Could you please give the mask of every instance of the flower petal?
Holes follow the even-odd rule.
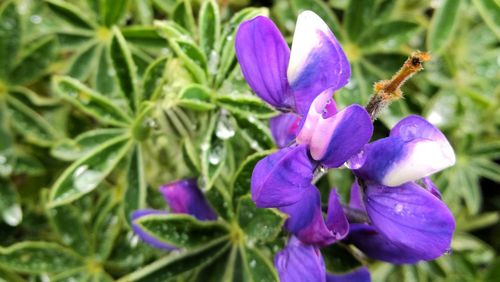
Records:
[[[383,184],[387,186],[397,186],[410,181],[414,181],[453,165],[455,162],[455,155],[451,146],[442,133],[431,124],[421,117],[417,116],[409,116],[398,123],[391,131],[390,137],[378,140],[366,146],[364,152],[365,155],[364,164],[354,172],[362,178]]]
[[[285,213],[289,216],[285,224],[285,228],[293,234],[304,243],[309,244],[313,244],[319,246],[325,246],[330,244],[339,239],[340,239],[340,234],[335,234],[330,230],[327,227],[322,213],[320,195],[318,190],[314,185],[310,184],[310,187],[303,192],[300,200],[291,205],[279,208],[279,210]]]
[[[449,250],[452,237],[455,227],[455,222],[452,214],[445,204],[431,193],[413,182],[409,182],[397,187],[389,187],[381,185],[368,185],[365,192],[366,193],[365,204],[367,212],[372,224],[376,229],[380,233],[397,246],[404,245],[408,252],[412,252],[416,258],[423,260],[431,260],[440,256]]]
[[[160,191],[163,195],[165,200],[168,204],[173,214],[174,213],[183,213],[192,215],[200,220],[215,220],[217,217],[216,213],[212,209],[201,191],[198,187],[195,179],[184,179],[161,186]]]
[[[327,89],[315,98],[311,106],[303,123],[300,127],[300,131],[297,137],[297,144],[309,144],[312,136],[315,130],[319,120],[327,118],[336,114],[337,110],[336,105],[332,97],[333,94],[331,89]]]
[[[324,282],[326,279],[325,267],[323,258],[318,247],[311,245],[305,245],[292,235],[287,245],[284,249],[276,254],[274,262],[276,268],[281,282],[291,282],[314,281]]]
[[[288,80],[293,91],[296,109],[299,114],[305,115],[315,97],[325,90],[329,88],[336,90],[347,84],[351,74],[350,66],[346,56],[334,35],[323,20],[312,11],[304,11],[298,17],[293,39],[290,60],[287,72]]]
[[[293,113],[285,113],[272,118],[269,121],[270,129],[273,137],[278,148],[282,148],[287,146],[294,140],[297,135],[299,127],[301,121],[301,117]]]
[[[331,168],[339,167],[355,154],[359,152],[370,139],[373,132],[373,125],[369,116],[365,109],[358,105],[352,105],[332,116],[326,119],[320,119],[311,138],[310,145],[311,156],[316,160],[320,161],[324,165]]]
[[[425,177],[421,179],[426,189],[439,199],[442,199],[442,196],[439,190],[432,181],[429,177]]]
[[[235,52],[245,79],[255,93],[266,102],[277,108],[293,108],[293,98],[290,94],[286,73],[290,55],[289,47],[278,29],[270,19],[262,16],[259,16],[241,24],[237,32],[235,40]]]
[[[404,245],[393,242],[388,239],[383,235],[377,232],[375,228],[372,226],[364,224],[351,224],[349,236],[347,238],[347,242],[352,243],[366,255],[371,258],[397,264],[412,263],[416,263],[421,260],[420,254],[415,252]]]
[[[155,248],[167,250],[172,250],[177,248],[160,241],[143,230],[140,226],[135,223],[135,221],[144,216],[155,214],[168,214],[168,212],[164,211],[149,209],[144,209],[142,210],[137,210],[132,213],[131,217],[132,221],[131,220],[132,229],[134,232],[141,240]]]
[[[298,145],[290,147],[283,148],[259,161],[256,165],[253,171],[251,181],[251,190],[252,198],[258,207],[279,207],[292,204],[296,202],[302,197],[302,193],[309,187],[313,176],[314,165],[309,158],[307,152],[307,147],[304,145]]]
[[[350,207],[360,210],[365,211],[365,209],[363,199],[363,195],[359,186],[359,185],[356,178],[351,187],[350,199],[349,204]]]
[[[336,240],[342,239],[348,234],[349,230],[349,224],[340,201],[340,197],[335,187],[330,192],[328,204],[328,207],[326,219],[326,225],[328,229],[332,232]]]
[[[339,274],[327,273],[327,277],[326,281],[329,282],[370,282],[371,280],[370,273],[367,267],[360,267],[356,269],[346,273]]]

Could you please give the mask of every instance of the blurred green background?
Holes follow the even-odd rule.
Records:
[[[236,64],[232,47],[235,25],[234,15],[247,16],[265,14],[273,19],[290,43],[298,12],[311,9],[324,19],[341,43],[351,63],[352,75],[351,82],[334,97],[342,107],[352,103],[366,104],[376,81],[390,78],[413,50],[429,51],[433,60],[403,87],[404,99],[394,103],[376,121],[375,138],[383,137],[398,120],[411,113],[422,115],[441,129],[452,143],[457,155],[457,165],[432,177],[456,218],[457,228],[452,245],[452,252],[435,261],[411,266],[398,266],[368,260],[373,281],[498,281],[500,277],[500,213],[500,134],[500,2],[496,0],[287,0],[267,1],[217,0],[222,29],[219,45],[196,33],[213,33],[209,18],[204,26],[199,18],[202,1],[166,0],[0,1],[0,210],[3,221],[0,225],[0,239],[2,247],[25,241],[48,241],[100,259],[86,260],[85,269],[98,269],[87,276],[55,275],[42,266],[28,271],[0,259],[0,281],[110,281],[150,262],[162,253],[136,242],[122,214],[144,205],[162,207],[156,188],[164,182],[192,175],[199,176],[204,186],[219,185],[230,182],[238,166],[249,154],[271,148],[272,142],[264,123],[273,112],[252,98]],[[224,152],[225,164],[203,167],[203,158],[210,158],[193,147],[205,134],[213,116],[238,128],[229,148],[209,140],[211,147]],[[100,144],[112,138],[120,149],[92,160],[99,168],[99,175],[88,175],[80,191],[66,190],[62,174],[73,161],[79,162]],[[320,184],[324,191],[335,184],[343,196],[347,196],[352,178],[347,170],[334,170]],[[132,92],[142,97],[145,103],[132,105],[127,118],[111,111],[106,103],[95,102],[93,92],[101,93],[119,108],[126,108]],[[149,191],[147,198],[133,203],[131,182]],[[241,116],[256,114],[260,123],[245,123]],[[84,240],[98,244],[96,254],[88,253]],[[76,219],[83,221],[86,230],[70,231]],[[86,137],[79,134],[101,128],[108,130],[92,133]],[[131,128],[123,125],[131,120],[142,123]],[[66,204],[77,199],[76,203],[49,209],[49,205]],[[173,25],[152,24],[156,20],[166,20]],[[73,101],[70,96],[76,92],[85,94]],[[132,168],[135,159],[142,169]],[[64,265],[53,273],[64,273]],[[65,218],[57,217],[57,213],[71,215]],[[117,151],[126,161],[114,155]],[[23,264],[22,255],[16,263]],[[245,109],[243,102],[252,104]],[[107,156],[114,164],[105,162]]]

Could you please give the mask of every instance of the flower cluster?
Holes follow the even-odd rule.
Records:
[[[260,208],[277,208],[289,216],[284,226],[292,234],[286,248],[275,257],[275,265],[282,281],[340,281],[346,277],[327,274],[319,248],[344,240],[354,244],[367,255],[373,258],[395,263],[413,263],[437,258],[448,250],[455,226],[452,214],[440,198],[440,193],[427,176],[454,164],[455,158],[453,150],[443,134],[423,118],[416,116],[405,117],[391,131],[390,136],[370,143],[373,127],[370,114],[361,105],[351,105],[339,112],[331,95],[346,84],[351,76],[349,63],[340,45],[325,23],[312,11],[304,11],[298,17],[291,50],[273,22],[261,16],[243,23],[237,33],[235,47],[243,75],[255,94],[284,114],[270,120],[270,127],[279,150],[259,161],[253,171],[251,182],[252,199]],[[356,176],[349,206],[343,206],[335,189],[330,192],[326,217],[323,216],[320,194],[313,180],[318,168],[336,168],[346,165]],[[370,280],[366,269],[362,268],[346,275],[357,281]]]

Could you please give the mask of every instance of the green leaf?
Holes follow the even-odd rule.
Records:
[[[247,241],[257,240],[263,242],[270,242],[274,240],[280,232],[285,220],[285,216],[272,209],[257,208],[249,195],[239,198],[238,208],[237,212],[238,216],[238,223],[247,237]]]
[[[205,83],[207,78],[206,76],[207,64],[206,59],[204,55],[200,49],[193,43],[189,41],[181,39],[174,39],[170,41],[171,46],[182,61],[186,68],[193,76],[196,82],[203,84]]]
[[[250,188],[251,176],[254,168],[258,161],[262,159],[273,152],[273,150],[257,152],[247,157],[245,161],[241,164],[236,173],[232,182],[233,192],[233,199],[237,199],[242,196],[250,193]]]
[[[257,249],[245,247],[244,249],[244,253],[242,254],[244,267],[246,271],[250,281],[269,282],[276,281],[280,281],[277,274],[272,261],[267,258],[260,253]]]
[[[7,117],[9,117],[7,113],[7,105],[4,101],[0,101],[0,152],[6,151],[7,150],[11,147],[13,143],[13,139],[9,126],[10,119]],[[4,94],[0,93],[0,95],[6,95]]]
[[[18,52],[21,38],[21,33],[20,18],[15,5],[13,1],[7,1],[0,6],[0,76],[0,80],[4,79],[7,77]]]
[[[95,42],[90,42],[92,43],[84,48],[80,49],[79,53],[75,54],[70,64],[69,63],[67,74],[72,77],[80,80],[84,80],[89,77],[90,73],[95,67],[97,63],[98,56],[97,56],[99,48]]]
[[[226,237],[220,239],[199,248],[178,253],[173,253],[137,270],[118,280],[120,282],[138,281],[139,282],[160,282],[167,281],[180,275],[190,270],[204,267],[212,262],[226,252],[230,245],[227,241]]]
[[[268,149],[274,147],[274,141],[271,135],[268,125],[261,121],[256,118],[252,115],[244,115],[233,113],[233,116],[237,122],[239,128],[244,137],[253,149],[259,151]]]
[[[414,36],[419,29],[419,25],[417,23],[405,21],[390,21],[373,25],[373,27],[364,32],[359,41],[362,42],[362,46],[365,50],[376,45],[382,45],[382,48],[396,48],[400,45],[405,43]]]
[[[368,28],[372,24],[374,20],[374,16],[375,0],[350,0],[345,13],[344,27],[351,42],[358,42],[360,37],[364,30]]]
[[[220,54],[220,60],[219,67],[216,78],[215,87],[219,87],[222,83],[229,75],[235,67],[237,63],[236,60],[234,48],[235,40],[235,35],[238,27],[241,23],[245,21],[253,18],[259,15],[264,15],[268,13],[268,9],[249,8],[245,8],[234,15],[231,19],[229,23],[225,25],[225,28],[222,34],[221,39],[220,48],[217,53]]]
[[[91,151],[95,150],[99,146],[109,140],[124,134],[127,132],[122,129],[97,129],[85,132],[76,137],[74,140],[70,139],[64,139],[58,142],[52,147],[51,151],[51,155],[62,160],[69,161],[73,161],[78,159],[86,155]]]
[[[496,163],[493,161],[486,159],[475,159],[470,162],[470,163],[472,170],[474,170],[479,176],[487,178],[492,180],[498,183],[500,183],[500,165]]]
[[[21,207],[19,203],[19,196],[16,190],[10,183],[10,182],[3,178],[0,178],[0,210],[1,216],[4,222],[8,225],[13,226],[17,226],[22,220],[22,212]],[[0,170],[3,170],[1,166],[4,166],[6,161],[5,159],[6,157],[0,154],[0,164]]]
[[[172,19],[177,23],[187,30],[192,34],[194,34],[195,28],[195,22],[191,6],[191,0],[180,0],[176,5],[173,11]]]
[[[75,162],[63,172],[52,187],[48,207],[54,207],[69,203],[79,198],[95,189],[106,177],[129,150],[130,144],[128,136],[121,136],[106,142],[84,157]]]
[[[6,248],[0,248],[0,265],[12,270],[24,273],[48,273],[64,271],[83,266],[82,258],[73,252],[56,244],[45,242],[30,242],[26,241],[24,242],[15,244]]]
[[[140,22],[142,24],[149,24],[152,22],[153,14],[154,13],[151,1],[147,0],[146,1],[142,0],[135,0],[133,3]]]
[[[199,20],[199,30],[200,44],[201,48],[204,52],[207,58],[211,57],[213,52],[217,55],[215,50],[219,40],[220,36],[220,21],[219,8],[217,2],[214,0],[208,0],[203,3],[200,9]]]
[[[51,10],[57,15],[73,26],[85,29],[94,29],[96,26],[92,21],[82,16],[86,13],[82,13],[81,8],[78,7],[71,4],[66,1],[56,0],[45,0]]]
[[[60,51],[66,51],[71,50],[80,49],[81,46],[86,44],[93,39],[94,35],[94,30],[57,30],[56,34],[58,39],[59,47]]]
[[[444,51],[451,39],[456,25],[458,24],[459,14],[459,9],[461,0],[445,0],[441,7],[437,10],[433,16],[427,35],[427,49],[435,54],[439,54]]]
[[[167,214],[163,215],[154,214],[141,217],[134,222],[144,231],[144,232],[158,240],[169,245],[180,248],[193,248],[202,246],[210,242],[228,234],[228,230],[226,226],[218,222],[212,221],[199,221],[190,215],[184,214]]]
[[[122,19],[123,19],[127,11],[128,5],[129,0],[123,0],[119,1],[113,0],[100,0],[99,13],[101,23],[109,27],[110,27],[116,24]]]
[[[472,0],[472,2],[475,6],[481,16],[490,29],[494,32],[497,38],[500,38],[500,5],[498,1],[492,0]]]
[[[100,93],[108,97],[113,97],[116,89],[115,87],[116,79],[115,81],[116,72],[113,68],[109,54],[109,50],[107,46],[102,45],[99,52],[100,52],[97,69],[95,73],[94,79],[93,79],[96,90]]]
[[[268,118],[276,115],[276,111],[271,108],[260,99],[256,97],[252,96],[242,95],[221,95],[216,97],[216,103],[220,106],[225,108],[231,112],[236,113],[242,115],[252,115],[258,118]]]
[[[90,254],[90,239],[88,235],[88,230],[86,229],[82,220],[81,211],[74,206],[70,205],[67,205],[47,210],[47,214],[50,221],[57,233],[61,242],[65,245],[71,248],[83,256]]]
[[[146,70],[143,78],[142,85],[142,93],[141,100],[143,101],[156,100],[161,93],[161,88],[165,82],[164,75],[168,58],[169,57],[161,57],[150,64]]]
[[[472,215],[478,213],[481,206],[481,202],[482,198],[477,176],[473,171],[466,167],[459,169],[458,174],[451,176],[456,178],[456,182],[457,186],[455,187],[460,189],[467,208]]]
[[[55,139],[59,136],[58,132],[51,126],[47,120],[24,104],[11,96],[8,96],[7,100],[8,104],[8,110],[11,126],[24,136],[28,141],[41,146],[50,146]]]
[[[13,160],[13,169],[12,173],[15,175],[20,175],[39,176],[45,173],[46,171],[45,167],[41,164],[39,160],[35,158],[32,154],[19,150],[15,150],[13,153],[14,162]]]
[[[120,206],[116,202],[114,198],[111,198],[107,206],[99,213],[95,224],[93,230],[95,249],[95,255],[99,257],[102,261],[106,261],[110,255],[113,248],[115,242],[120,232],[121,226],[121,221],[118,215],[120,210]]]
[[[309,10],[314,12],[324,20],[335,35],[339,40],[343,37],[343,31],[340,27],[340,23],[337,17],[333,12],[331,8],[325,2],[321,0],[291,0],[290,4],[296,14],[302,11]]]
[[[126,221],[130,226],[131,217],[131,213],[134,211],[145,207],[147,189],[145,179],[144,165],[143,161],[142,152],[140,148],[140,145],[136,145],[132,153],[128,167],[126,177],[126,188],[123,200],[123,213]]]
[[[136,88],[137,82],[137,69],[132,59],[132,56],[126,42],[118,28],[113,28],[113,37],[111,41],[110,51],[110,55],[122,92],[127,97],[131,110],[136,111],[138,100],[138,92]]]
[[[198,84],[189,84],[180,91],[178,105],[185,108],[198,111],[208,111],[213,109],[216,107],[211,101],[213,96],[212,91],[208,88]]]
[[[201,188],[207,191],[211,188],[221,172],[226,160],[227,151],[227,147],[225,141],[217,137],[215,133],[218,116],[213,115],[211,119],[207,130],[201,146],[201,164],[203,184]]]
[[[95,118],[103,123],[117,126],[126,127],[129,122],[130,124],[130,119],[125,112],[124,112],[109,99],[95,92],[87,87],[77,80],[69,77],[64,77],[56,76],[53,80],[53,88],[55,92],[79,109]]]
[[[164,48],[167,44],[166,40],[159,35],[156,28],[152,26],[129,26],[121,28],[121,33],[128,43],[134,44],[136,46],[152,48]],[[142,0],[137,2],[143,2]]]
[[[19,84],[24,84],[29,83],[37,79],[42,75],[43,75],[49,65],[53,60],[56,54],[57,44],[56,38],[52,36],[47,36],[30,43],[30,47],[22,56],[12,71],[9,80],[12,82]]]

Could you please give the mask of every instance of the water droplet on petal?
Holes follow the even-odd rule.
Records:
[[[403,204],[399,203],[395,205],[394,210],[395,212],[399,214],[400,213],[402,212],[404,208]]]

